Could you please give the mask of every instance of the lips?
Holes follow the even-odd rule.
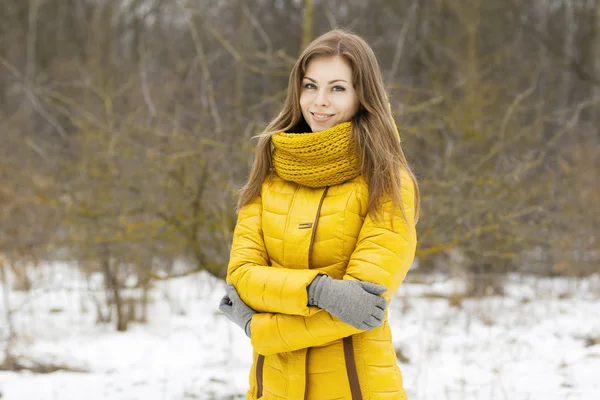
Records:
[[[332,118],[335,114],[315,113],[311,112],[312,117],[315,122],[319,122],[319,123],[328,121],[328,120]]]

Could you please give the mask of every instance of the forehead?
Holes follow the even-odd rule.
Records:
[[[319,56],[311,59],[308,63],[304,76],[319,81],[327,81],[335,79],[342,79],[351,82],[352,78],[352,69],[347,60],[339,56]]]

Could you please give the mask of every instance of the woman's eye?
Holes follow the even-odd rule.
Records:
[[[303,87],[307,89],[313,89],[317,87],[314,84],[310,83],[305,83]]]
[[[335,91],[344,91],[345,89],[344,87],[340,86],[334,86],[333,89]]]

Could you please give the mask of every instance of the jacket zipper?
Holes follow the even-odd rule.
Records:
[[[329,187],[326,187],[321,197],[317,210],[314,223],[312,225],[312,229],[308,253],[308,268],[312,270],[312,256],[313,246],[316,234],[316,228],[317,228],[321,210],[323,203],[328,191]],[[256,368],[257,396],[259,400],[263,393],[263,379],[264,359],[264,355],[259,354],[257,359]],[[308,374],[309,358],[310,348],[308,348],[305,359],[305,392],[304,399],[307,400],[308,388]]]
[[[261,399],[259,398],[262,397],[263,393],[263,379],[264,359],[264,355],[258,354],[258,356],[256,366],[256,371],[257,393],[257,399]]]
[[[326,187],[320,199],[315,218],[314,222],[312,225],[312,229],[308,252],[308,268],[312,270],[312,257],[313,247],[316,235],[316,232],[321,211],[323,203],[327,194],[329,187]],[[311,348],[307,348],[305,359],[305,381],[304,400],[307,400],[308,393],[308,389],[309,379],[308,381],[309,356]]]
[[[343,341],[344,354],[348,379],[351,392],[352,400],[363,400],[359,383],[353,344],[352,337],[345,337]],[[329,188],[327,186],[320,200],[311,235],[308,258],[309,269],[312,269],[312,254],[315,237],[322,206]],[[308,388],[308,364],[310,348],[307,349],[305,368],[305,394],[304,399],[307,400]]]
[[[360,388],[356,366],[356,362],[354,352],[352,337],[351,336],[343,339],[343,344],[346,367],[351,393],[352,400],[362,400],[362,396]]]

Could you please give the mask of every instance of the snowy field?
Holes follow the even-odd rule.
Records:
[[[204,274],[157,284],[152,294],[149,324],[133,324],[127,333],[116,333],[112,325],[95,325],[95,309],[86,283],[79,279],[76,272],[60,265],[50,265],[39,269],[45,279],[27,297],[18,291],[10,293],[19,340],[15,352],[32,361],[51,361],[87,371],[43,374],[0,372],[0,399],[5,400],[121,400],[240,399],[244,397],[251,358],[251,346],[240,328],[230,323],[218,311],[217,305],[223,293],[224,284]],[[404,283],[390,309],[390,323],[393,329],[395,345],[406,358],[400,364],[410,400],[480,399],[541,400],[600,400],[600,344],[590,344],[589,338],[600,338],[600,278],[574,279],[540,279],[512,275],[506,286],[507,296],[464,300],[461,307],[452,307],[444,296],[460,286],[442,277],[419,283]],[[0,302],[0,338],[6,338],[5,305]],[[2,340],[0,350],[7,344]]]

